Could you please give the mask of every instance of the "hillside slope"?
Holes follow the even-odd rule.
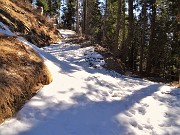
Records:
[[[30,47],[24,43],[19,40],[18,35],[19,35],[25,38],[29,41],[35,44],[40,47],[54,43],[58,42],[60,39],[60,35],[57,30],[49,20],[41,15],[36,13],[35,9],[29,5],[25,5],[22,1],[14,0],[1,0],[0,3],[0,96],[0,123],[6,119],[15,115],[17,111],[19,111],[26,102],[44,85],[49,84],[52,80],[51,75],[44,63],[43,59]],[[10,30],[6,27],[7,25]],[[11,33],[14,32],[15,34]]]
[[[51,82],[51,76],[39,55],[32,49],[18,40],[13,37],[0,37],[0,96],[0,123],[6,119],[12,116],[23,106],[26,101],[30,99],[39,88],[43,85],[47,84]]]
[[[53,26],[52,22],[49,21],[49,19],[39,14],[32,6],[27,4],[20,0],[1,0],[0,3],[0,19],[5,25],[9,26],[10,30],[15,33],[26,38],[29,41],[35,44],[40,47],[43,46],[51,44],[49,43],[54,43],[58,42],[59,39],[60,41],[60,35],[56,28]]]

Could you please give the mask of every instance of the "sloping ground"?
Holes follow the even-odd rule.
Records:
[[[12,116],[24,105],[26,101],[30,99],[42,85],[49,84],[52,80],[51,76],[50,74],[39,55],[31,48],[18,40],[14,37],[8,36],[0,36],[0,123],[4,121],[5,119],[10,117]]]
[[[0,20],[6,25],[8,25],[11,31],[26,38],[29,42],[33,43],[40,47],[43,46],[51,44],[49,43],[54,43],[58,42],[59,39],[60,41],[60,35],[56,28],[54,28],[53,24],[45,17],[39,14],[32,6],[27,4],[22,1],[24,0],[0,0]]]

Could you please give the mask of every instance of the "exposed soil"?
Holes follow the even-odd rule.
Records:
[[[31,48],[18,40],[14,37],[5,37],[1,36],[0,39],[0,123],[4,121],[5,119],[13,116],[26,102],[28,100],[44,85],[49,84],[52,80],[51,74],[49,72],[47,68],[44,64],[43,61],[37,53]]]
[[[121,60],[114,57],[114,56],[108,49],[97,44],[95,46],[95,51],[102,55],[104,59],[106,64],[105,63],[104,68],[111,70],[117,71],[116,72],[121,74],[125,74],[126,70],[125,66],[121,61]]]
[[[29,42],[33,43],[39,47],[40,47],[51,44],[52,43],[57,43],[60,39],[61,37],[58,31],[53,25],[53,24],[47,17],[40,15],[35,8],[34,8],[29,4],[23,2],[23,0],[0,0],[0,19],[4,24],[8,26],[11,31],[17,34],[26,38]]]

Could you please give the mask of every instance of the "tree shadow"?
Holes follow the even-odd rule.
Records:
[[[71,73],[76,71],[79,70],[77,66],[72,66],[72,64],[70,62],[62,61],[56,58],[56,57],[49,53],[44,51],[44,50],[41,49],[37,47],[31,43],[27,41],[23,38],[19,38],[19,40],[27,44],[28,44],[34,48],[32,49],[35,49],[41,56],[45,61],[45,63],[48,59],[50,61],[57,66],[58,69],[59,67],[59,71],[61,71],[65,73]],[[49,68],[51,68],[50,66]]]
[[[31,129],[25,131],[20,133],[19,135],[37,135],[46,133],[46,135],[58,134],[67,135],[116,135],[133,134],[127,126],[119,122],[116,118],[117,115],[125,112],[135,105],[137,103],[141,102],[141,100],[153,94],[158,91],[161,86],[160,84],[152,84],[144,88],[135,91],[134,90],[132,94],[124,96],[122,99],[118,100],[109,101],[102,97],[99,101],[92,101],[88,96],[93,96],[93,92],[98,94],[100,90],[96,86],[106,87],[107,89],[111,89],[113,90],[119,88],[113,84],[107,81],[103,81],[96,78],[89,77],[86,81],[91,81],[95,82],[95,85],[86,84],[82,89],[88,90],[85,93],[81,94],[74,93],[71,99],[75,104],[70,104],[62,102],[56,104],[52,104],[49,102],[46,103],[43,111],[47,115],[43,119],[34,125],[33,125]],[[122,76],[118,74],[109,74],[109,71],[104,69],[95,69],[91,67],[85,66],[81,62],[77,63],[70,63],[66,61],[61,61],[52,55],[41,50],[38,50],[46,59],[52,62],[59,68],[59,72],[67,73],[69,75],[74,72],[79,71],[80,68],[84,69],[87,73],[94,74],[99,73],[105,75],[110,75],[114,77],[121,77],[122,79],[129,80],[129,77]],[[174,114],[173,117],[167,117],[167,121],[164,122],[172,124],[172,122],[180,116]],[[158,100],[163,100],[160,102],[164,102],[165,100],[158,97]],[[177,127],[179,126],[178,123],[174,123],[173,125]],[[73,92],[73,88],[71,88],[68,92]],[[64,92],[60,94],[66,94],[65,90]],[[171,110],[166,114],[170,114]],[[108,95],[104,95],[105,98]],[[41,116],[38,113],[37,116]],[[175,131],[174,134],[178,134]],[[134,80],[139,80],[138,78]],[[48,118],[46,121],[46,117]]]
[[[66,135],[70,134],[75,135],[117,135],[123,135],[127,133],[131,133],[130,129],[121,123],[119,123],[116,119],[116,115],[120,114],[126,111],[131,108],[134,104],[139,102],[144,98],[151,95],[155,92],[159,90],[159,87],[162,86],[158,84],[154,84],[144,88],[143,88],[124,98],[122,100],[114,101],[108,102],[110,101],[100,101],[96,102],[92,101],[89,99],[87,94],[75,94],[72,98],[72,100],[77,104],[73,105],[68,105],[70,106],[65,109],[61,109],[61,106],[64,106],[64,103],[57,104],[54,106],[52,106],[51,111],[56,111],[59,109],[58,113],[53,116],[53,118],[46,120],[40,122],[35,125],[28,131],[21,132],[20,135],[30,135],[41,134],[46,133],[46,135],[58,134],[62,134]],[[95,91],[97,90],[94,86],[87,90],[90,91]],[[46,116],[51,116],[51,112]],[[49,110],[45,110],[46,113]]]
[[[173,88],[169,91],[170,90],[163,92],[161,92],[163,96],[160,96],[156,95],[156,99],[157,97],[158,99],[162,104],[165,103],[167,107],[168,105],[168,110],[164,115],[165,119],[160,126],[163,127],[164,127],[164,129],[166,133],[166,135],[179,135],[180,133],[179,131],[180,127],[180,123],[178,122],[180,119],[180,103],[179,105],[180,97],[180,89],[178,88]],[[172,129],[174,130],[171,130]]]

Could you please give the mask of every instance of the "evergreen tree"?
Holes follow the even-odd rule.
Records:
[[[37,0],[36,3],[37,1],[36,5],[40,7],[43,7],[44,12],[47,13],[49,6],[48,8],[48,4],[46,0]]]
[[[82,22],[83,34],[87,35],[85,36],[87,37],[91,37],[89,38],[94,39],[99,42],[100,42],[102,37],[102,17],[100,4],[99,0],[91,0],[93,1],[84,0],[83,3],[83,15],[82,19],[83,18]]]
[[[142,3],[142,10],[140,16],[141,25],[140,23],[141,29],[140,28],[141,33],[140,46],[140,61],[139,70],[142,75],[143,69],[144,54],[145,50],[144,52],[146,41],[146,33],[145,33],[147,29],[147,0],[144,0]]]
[[[76,5],[75,0],[68,0],[67,3],[67,7],[64,7],[63,10],[62,21],[63,19],[63,25],[65,28],[72,29],[75,21],[75,9],[76,11],[75,6]]]
[[[89,29],[89,33],[93,38],[97,40],[100,39],[99,42],[101,41],[102,35],[102,30],[101,32],[102,28],[101,30],[102,24],[102,17],[99,5],[100,5],[100,4],[99,0],[95,0],[90,3],[92,4],[88,6],[89,8],[89,13],[90,11],[88,18],[89,16],[89,27],[88,25]]]
[[[54,16],[59,17],[60,15],[60,10],[59,12],[61,5],[61,1],[59,0],[47,0],[48,6],[49,7],[48,14],[51,16],[49,17]]]
[[[118,57],[119,50],[118,52],[119,48],[119,37],[120,29],[121,17],[122,5],[122,1],[120,0],[118,0],[118,8],[117,17],[116,30],[115,41],[115,45],[113,49],[113,51],[116,57],[117,55]]]

